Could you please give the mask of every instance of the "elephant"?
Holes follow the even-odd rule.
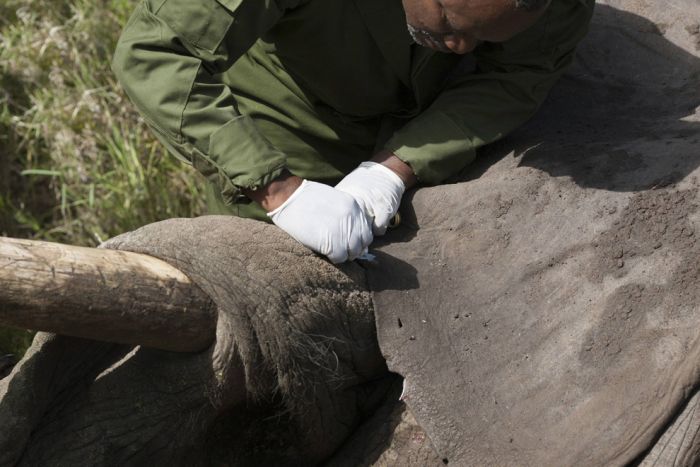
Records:
[[[370,250],[374,258],[335,266],[296,243],[271,224],[222,216],[166,220],[111,239],[102,247],[152,255],[183,271],[208,297],[217,322],[213,344],[199,352],[177,352],[39,332],[27,354],[0,383],[0,465],[314,465],[696,465],[700,460],[700,395],[700,282],[698,228],[700,224],[700,5],[692,0],[671,0],[661,5],[638,0],[602,0],[574,65],[531,123],[481,153],[477,162],[442,186],[418,188],[406,196],[401,208],[401,225],[376,241]]]

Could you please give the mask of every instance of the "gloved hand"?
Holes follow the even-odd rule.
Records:
[[[366,161],[360,164],[360,166],[348,175],[336,185],[336,189],[349,194],[356,200],[371,221],[374,235],[378,236],[384,234],[391,220],[397,212],[403,195],[405,191],[405,186],[402,180],[394,171],[379,163]]]
[[[352,196],[323,184],[304,180],[299,188],[279,207],[268,213],[274,223],[295,239],[312,250],[326,256],[334,263],[340,263],[348,260],[352,260],[366,252],[367,248],[373,239],[370,221]]]

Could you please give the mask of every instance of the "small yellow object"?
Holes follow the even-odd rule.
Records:
[[[400,213],[397,212],[390,221],[388,227],[389,228],[391,229],[399,227],[401,223],[401,217]]]

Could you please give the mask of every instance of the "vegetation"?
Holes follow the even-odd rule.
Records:
[[[94,246],[114,235],[160,219],[196,215],[201,211],[201,178],[166,152],[150,133],[118,86],[109,67],[112,51],[122,26],[135,6],[136,0],[0,0],[0,235],[39,239],[79,245]],[[27,342],[27,334],[0,330],[0,352],[21,353]]]

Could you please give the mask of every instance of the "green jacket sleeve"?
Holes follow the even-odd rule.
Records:
[[[449,85],[427,109],[394,134],[385,147],[411,166],[420,181],[429,184],[437,184],[462,169],[474,159],[476,149],[504,136],[529,119],[541,105],[551,88],[572,61],[575,47],[587,31],[593,8],[594,0],[553,0],[546,13],[528,30],[501,44],[484,43],[475,51],[476,65],[475,72],[451,81]]]
[[[178,157],[192,164],[207,176],[218,182],[225,200],[231,202],[241,197],[240,188],[254,188],[265,185],[281,173],[285,165],[285,155],[273,147],[257,129],[252,119],[239,113],[233,95],[227,87],[216,79],[216,74],[229,67],[266,31],[280,19],[286,9],[297,6],[302,0],[145,0],[136,10],[125,27],[116,49],[112,65],[114,71],[126,92],[162,142]]]

